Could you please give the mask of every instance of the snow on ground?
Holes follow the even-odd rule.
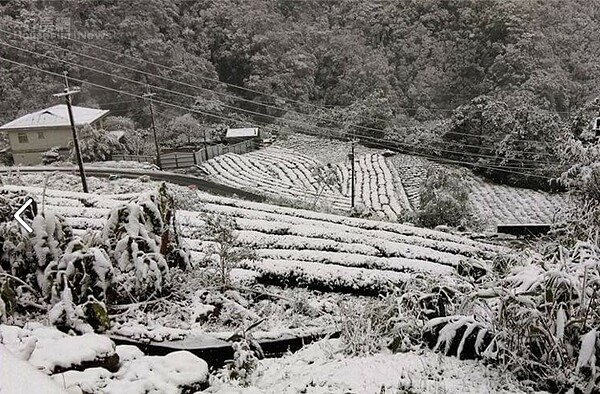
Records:
[[[323,340],[305,347],[297,353],[278,359],[267,359],[261,361],[251,386],[244,388],[225,384],[212,386],[207,392],[222,394],[246,394],[273,393],[288,394],[367,393],[371,394],[388,393],[445,393],[449,394],[456,393],[464,394],[471,393],[522,393],[517,383],[498,371],[475,361],[460,360],[456,358],[443,356],[428,350],[418,350],[405,353],[392,354],[388,352],[362,357],[348,357],[342,353],[340,340]]]
[[[188,351],[177,351],[164,356],[144,356],[140,350],[133,346],[116,346],[108,337],[96,334],[85,334],[81,336],[74,336],[63,333],[53,327],[45,327],[38,323],[28,323],[24,329],[14,326],[0,325],[0,393],[5,394],[30,393],[95,393],[136,394],[155,393],[176,394],[184,391],[189,393],[206,388],[208,381],[208,364]],[[105,358],[108,353],[112,356],[109,363]]]
[[[118,161],[112,161],[86,162],[85,165],[86,167],[101,168],[118,168],[122,169],[126,168],[130,169],[151,170],[159,171],[160,169],[154,164],[146,162],[129,161],[122,160]],[[72,167],[74,163],[68,162],[59,162],[48,165],[51,167],[63,167],[65,166]]]
[[[213,180],[232,186],[241,187],[274,198],[283,198],[310,204],[315,198],[318,182],[310,173],[312,168],[331,164],[339,183],[325,190],[322,199],[335,211],[346,214],[349,210],[351,170],[347,155],[350,151],[350,142],[323,139],[304,135],[292,135],[278,141],[270,147],[242,155],[230,154],[218,157],[203,164],[203,167]],[[420,189],[429,166],[454,167],[432,162],[417,156],[399,154],[389,157],[382,157],[383,150],[372,149],[357,145],[355,150],[356,204],[372,210],[374,218],[393,221],[401,219],[407,211],[418,209],[420,204]],[[550,223],[559,212],[569,206],[567,194],[552,194],[539,191],[493,184],[476,175],[468,175],[468,181],[471,186],[471,197],[477,218],[484,224],[487,231],[494,231],[497,224],[522,223]]]
[[[5,394],[29,394],[33,393],[56,394],[65,394],[68,392],[57,384],[48,376],[38,370],[26,361],[19,358],[5,347],[4,345],[0,344],[0,393]]]
[[[7,349],[18,355],[27,355],[28,362],[42,372],[50,374],[61,370],[65,370],[85,364],[105,362],[115,355],[114,344],[106,337],[91,333],[87,333],[81,336],[70,336],[52,327],[48,327],[36,322],[30,322],[22,329],[12,326],[0,325],[0,333],[2,337],[2,342]]]

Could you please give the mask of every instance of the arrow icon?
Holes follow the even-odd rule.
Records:
[[[30,197],[25,203],[22,207],[18,209],[16,213],[15,212],[14,217],[19,224],[28,232],[30,233],[34,230],[19,216],[30,206],[33,201]]]

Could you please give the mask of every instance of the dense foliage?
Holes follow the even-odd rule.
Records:
[[[0,321],[8,320],[15,311],[28,312],[31,307],[46,312],[50,322],[62,329],[82,332],[106,329],[109,324],[107,310],[110,305],[150,299],[170,291],[167,272],[174,267],[184,270],[189,267],[189,253],[181,242],[175,221],[174,200],[163,184],[158,191],[142,195],[137,199],[112,208],[101,233],[90,229],[82,236],[76,235],[63,217],[54,214],[33,203],[23,215],[32,221],[33,232],[29,234],[14,221],[9,214],[30,197],[10,192],[0,196],[0,206],[7,208],[0,211]]]
[[[427,227],[434,227],[440,225],[446,225],[455,227],[468,224],[472,211],[469,198],[470,189],[463,172],[432,166],[427,171],[427,175],[420,191],[420,207],[417,213],[417,218],[420,223]]]
[[[599,66],[593,54],[600,52],[599,8],[595,2],[546,0],[535,2],[516,0],[403,1],[319,0],[262,0],[250,2],[204,0],[196,2],[173,0],[89,2],[7,0],[0,2],[0,34],[7,45],[0,46],[0,56],[57,74],[68,68],[69,76],[118,90],[107,90],[87,84],[76,98],[78,104],[111,109],[118,116],[129,116],[143,128],[149,127],[148,105],[116,91],[143,93],[146,82],[155,86],[156,100],[169,102],[184,108],[155,103],[155,112],[162,131],[176,118],[192,111],[195,120],[209,130],[217,124],[269,123],[282,132],[291,130],[348,137],[357,135],[372,143],[402,127],[404,148],[418,151],[423,133],[411,136],[420,122],[451,118],[443,157],[476,164],[483,174],[504,182],[546,187],[547,164],[556,160],[550,142],[558,119],[565,119],[596,94]],[[0,124],[28,111],[49,106],[51,94],[62,90],[62,79],[5,62],[0,73]],[[459,130],[474,137],[448,134]],[[511,169],[513,173],[497,171],[496,166]],[[481,117],[485,117],[484,127],[477,129]]]

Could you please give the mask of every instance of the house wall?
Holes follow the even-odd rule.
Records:
[[[34,165],[41,164],[43,153],[54,147],[59,147],[67,149],[72,138],[72,132],[70,126],[64,126],[60,127],[42,127],[27,129],[21,129],[7,130],[9,140],[15,165]],[[27,135],[27,142],[19,142],[19,134],[23,133]],[[91,125],[97,127],[101,124],[102,118]],[[42,139],[39,133],[42,133]]]
[[[54,147],[67,147],[71,138],[71,131],[69,127],[61,128],[38,128],[15,130],[8,131],[8,135],[12,151],[15,164],[30,165],[40,164],[42,160],[42,154],[50,149]],[[22,134],[27,136],[27,142],[20,142],[18,137]]]

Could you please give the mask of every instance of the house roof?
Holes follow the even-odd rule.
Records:
[[[0,127],[0,130],[5,131],[16,129],[22,129],[52,127],[69,126],[70,123],[66,104],[60,104],[49,108],[25,115]],[[72,106],[74,120],[76,125],[90,124],[106,115],[110,111],[83,107]]]
[[[258,135],[258,128],[229,128],[227,131],[225,138],[232,138],[253,137],[257,137]]]

